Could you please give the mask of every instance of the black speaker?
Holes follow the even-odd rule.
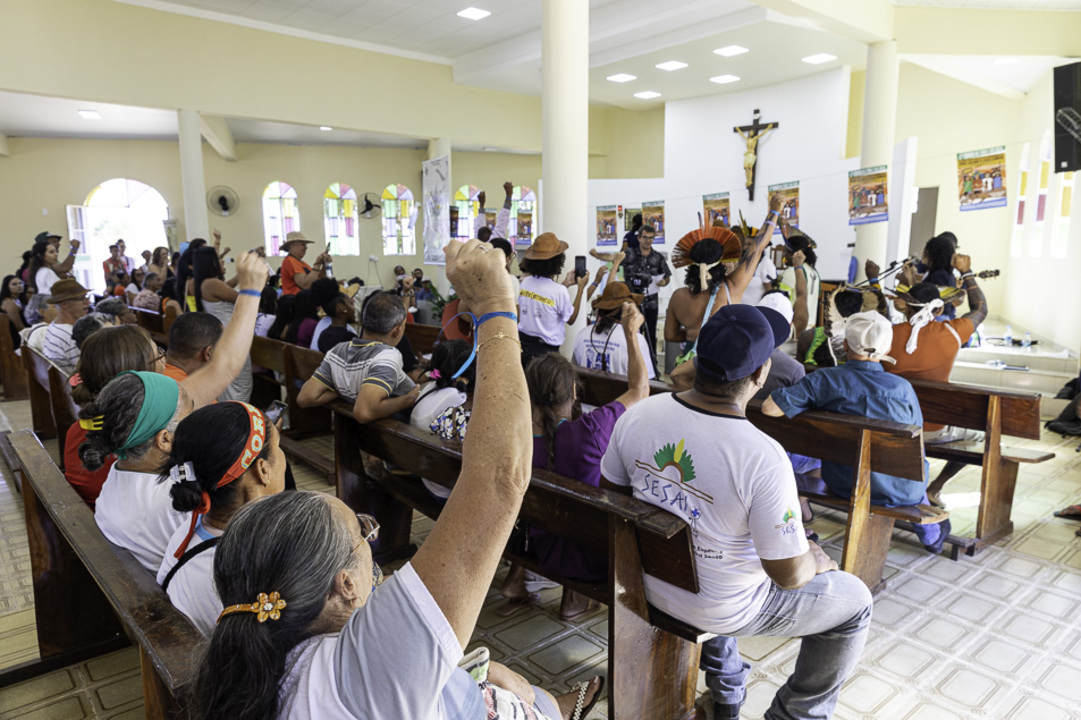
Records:
[[[1070,118],[1077,118],[1081,110],[1081,62],[1054,68],[1054,114],[1052,121],[1055,131],[1055,172],[1061,172],[1081,170],[1081,143],[1069,130],[1070,125],[1076,126],[1076,122],[1072,122]],[[1071,111],[1067,115],[1059,112],[1064,109]]]

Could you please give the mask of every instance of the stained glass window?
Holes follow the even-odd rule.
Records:
[[[508,228],[509,241],[516,247],[529,247],[535,235],[536,219],[536,194],[526,186],[515,186],[513,190],[510,220]]]
[[[413,194],[405,185],[393,184],[386,187],[382,193],[383,237],[385,255],[416,255],[415,234],[416,213]]]
[[[290,232],[300,230],[300,218],[296,191],[287,183],[279,181],[273,181],[268,185],[263,194],[263,216],[266,252],[270,254],[277,255],[286,235]]]
[[[471,185],[463,185],[457,190],[451,219],[452,229],[452,236],[460,240],[468,240],[474,237],[474,222],[480,205],[478,197],[480,189]]]
[[[356,191],[344,183],[334,183],[328,187],[324,195],[324,231],[332,255],[360,255],[359,235],[359,218]]]

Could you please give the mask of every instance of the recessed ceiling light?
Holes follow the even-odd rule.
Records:
[[[738,76],[728,74],[710,77],[710,81],[717,84],[727,84],[739,81],[742,79]]]
[[[819,53],[802,58],[802,62],[815,65],[829,62],[837,59],[837,56],[827,53]]]
[[[320,126],[319,129],[321,131],[328,132],[333,130],[333,128],[329,126]]]
[[[1016,64],[1020,62],[1020,58],[1006,57],[1002,57],[994,59],[993,64],[997,66],[1006,65]]]
[[[475,20],[479,20],[488,17],[492,13],[489,11],[473,7],[469,7],[457,13],[458,16],[466,19]]]
[[[84,119],[91,120],[99,120],[103,118],[98,111],[94,110],[78,110],[77,112],[80,117]]]
[[[660,63],[655,65],[656,68],[667,71],[673,71],[688,67],[687,63],[675,60],[673,60]]]
[[[748,52],[748,49],[739,45],[731,45],[716,49],[713,52],[718,55],[726,57],[733,57]]]
[[[619,73],[607,77],[606,80],[618,83],[623,83],[635,80],[637,76],[625,73]]]
[[[634,93],[634,97],[645,100],[652,99],[662,96],[659,92],[652,91],[643,91],[635,94]]]

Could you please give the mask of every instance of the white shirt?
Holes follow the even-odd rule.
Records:
[[[454,387],[435,389],[433,384],[429,384],[421,389],[420,396],[413,408],[410,418],[410,425],[425,432],[431,432],[431,422],[449,408],[461,406],[467,399],[467,395]],[[422,479],[424,485],[435,497],[446,498],[450,496],[450,489],[432,482],[426,479]]]
[[[187,617],[204,636],[209,637],[213,632],[217,619],[223,608],[216,591],[213,578],[213,565],[216,547],[211,547],[195,555],[178,570],[170,581],[167,593],[173,606]],[[173,556],[187,535],[190,520],[185,520],[174,532],[166,547],[161,565],[157,572],[157,583],[162,585],[166,577],[179,560]],[[188,551],[213,536],[200,522],[188,545]]]
[[[765,284],[773,281],[777,276],[777,269],[773,262],[767,257],[763,255],[759,264],[748,286],[744,292],[742,300],[742,304],[751,305],[757,305],[765,294],[766,290]]]
[[[276,317],[275,315],[264,313],[258,313],[256,319],[254,334],[257,336],[266,337],[269,330],[275,321]]]
[[[572,362],[576,365],[586,368],[624,375],[628,375],[629,353],[625,330],[619,322],[604,332],[595,332],[596,324],[583,328],[576,337],[572,355]],[[655,374],[651,363],[647,340],[641,333],[637,333],[636,337],[647,371],[648,378],[653,379]]]
[[[319,320],[313,334],[309,349],[318,350],[318,341],[322,333],[331,326],[333,320],[330,316],[325,316]]]
[[[601,465],[603,476],[614,484],[633,487],[633,496],[673,513],[690,524],[701,592],[694,594],[646,575],[647,598],[659,609],[702,629],[723,634],[740,630],[760,612],[772,584],[759,559],[778,560],[800,556],[808,551],[791,463],[780,445],[743,418],[727,417],[690,407],[672,393],[650,397],[632,407],[618,420]]]
[[[51,294],[51,288],[53,284],[59,280],[58,275],[49,267],[44,266],[39,268],[35,275],[35,283],[37,287],[37,293],[45,295]]]
[[[80,353],[72,337],[73,325],[65,324],[54,321],[48,325],[42,344],[42,354],[47,358],[62,365],[75,365],[79,359]]]
[[[807,290],[807,307],[809,315],[809,326],[814,326],[816,322],[818,307],[820,287],[820,277],[814,267],[804,263],[802,267],[806,270]],[[794,268],[790,267],[781,274],[781,285],[790,291],[790,296],[794,306],[796,295],[796,277]]]
[[[158,573],[165,551],[174,532],[183,524],[190,522],[190,514],[175,512],[169,492],[170,482],[159,482],[158,474],[121,470],[115,463],[110,470],[95,506],[95,520],[102,533],[113,543],[132,552],[142,565],[151,573]]]
[[[559,346],[564,342],[566,334],[566,323],[573,313],[573,305],[566,287],[548,278],[529,276],[520,280],[519,303],[519,331],[537,338],[550,345]]]

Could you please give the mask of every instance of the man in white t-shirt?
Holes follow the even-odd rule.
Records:
[[[872,601],[867,587],[853,575],[838,571],[836,563],[805,537],[792,467],[781,445],[758,430],[745,418],[747,404],[769,375],[771,354],[789,335],[789,323],[773,310],[739,304],[725,306],[711,317],[699,334],[694,387],[684,393],[656,395],[629,409],[617,423],[602,463],[602,486],[625,492],[677,515],[690,525],[700,588],[695,594],[647,576],[644,583],[649,601],[660,610],[719,636],[703,645],[701,664],[714,702],[714,719],[738,718],[750,666],[739,658],[736,637],[763,635],[811,638],[802,644],[793,675],[778,691],[765,719],[831,717],[841,686],[858,662],[870,621]]]
[[[45,357],[66,368],[75,366],[81,354],[72,336],[74,323],[89,312],[90,303],[86,296],[87,290],[74,279],[63,279],[53,284],[49,302],[57,307],[58,312],[56,317],[48,326],[43,343],[43,353]]]
[[[576,279],[573,271],[569,272],[562,285],[556,281],[564,267],[568,245],[551,232],[545,232],[538,236],[524,254],[520,268],[528,275],[521,280],[518,302],[519,312],[519,326],[523,364],[538,355],[550,352],[558,352],[565,339],[567,325],[576,322],[588,275]],[[576,283],[577,289],[575,300],[571,300],[568,287]]]
[[[623,375],[628,375],[629,353],[629,344],[625,329],[621,321],[623,304],[631,301],[637,306],[641,306],[643,295],[632,294],[625,283],[613,282],[607,284],[602,295],[593,302],[593,307],[597,312],[596,322],[582,329],[576,338],[572,354],[572,362],[580,367]],[[648,344],[644,335],[639,332],[634,334],[634,341],[638,343],[643,357],[649,357]],[[656,376],[651,365],[647,365],[647,375],[651,380]]]

